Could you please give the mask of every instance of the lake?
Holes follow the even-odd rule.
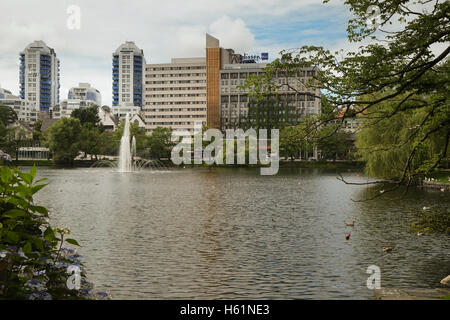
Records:
[[[52,227],[64,226],[71,229],[72,235],[82,246],[76,250],[82,255],[89,281],[93,282],[98,290],[109,292],[113,298],[126,299],[371,299],[374,293],[366,287],[368,265],[381,267],[381,287],[410,288],[435,288],[441,279],[450,274],[450,236],[441,234],[419,236],[407,230],[413,214],[422,211],[423,206],[439,206],[446,211],[450,206],[448,193],[412,189],[405,197],[390,193],[369,202],[355,202],[370,193],[367,186],[347,185],[336,179],[336,173],[317,169],[283,169],[275,176],[259,176],[259,169],[198,168],[118,173],[109,168],[60,169],[38,168],[38,176],[48,178],[49,185],[36,194],[35,202],[49,208]],[[353,172],[346,172],[344,177],[356,182],[367,181]],[[384,246],[393,246],[392,252],[382,252]],[[348,227],[344,222],[353,220],[356,226]],[[352,233],[349,241],[345,239],[345,233]]]

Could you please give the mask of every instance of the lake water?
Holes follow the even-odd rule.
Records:
[[[446,211],[450,206],[450,198],[447,193],[412,190],[404,199],[391,193],[370,202],[354,202],[368,193],[367,186],[346,185],[336,179],[336,174],[315,169],[282,169],[277,176],[260,176],[258,169],[182,169],[166,171],[144,171],[137,173],[121,174],[105,168],[69,170],[38,168],[38,176],[48,178],[49,185],[36,194],[36,202],[49,208],[53,227],[66,226],[72,230],[72,236],[83,246],[77,250],[82,255],[89,279],[96,285],[96,289],[109,292],[114,298],[159,299],[371,299],[374,292],[366,287],[367,267],[373,264],[381,268],[381,287],[410,288],[435,288],[442,278],[450,274],[450,237],[446,235],[427,235],[420,237],[406,230],[414,212],[422,211],[423,206],[439,206]],[[347,172],[345,176],[356,183],[366,181],[354,172]],[[393,251],[387,254],[382,251],[383,246],[393,246]],[[355,227],[347,227],[344,222],[355,220]],[[345,240],[345,233],[351,233],[350,241]]]

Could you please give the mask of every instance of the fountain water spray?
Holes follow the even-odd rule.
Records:
[[[132,168],[132,157],[130,145],[130,130],[129,115],[127,112],[125,119],[125,124],[120,146],[119,156],[118,171],[121,172],[129,172],[133,171]]]
[[[134,171],[136,170],[134,163],[135,165],[136,151],[136,141],[135,136],[132,137],[131,152],[131,160],[133,168],[133,172]]]

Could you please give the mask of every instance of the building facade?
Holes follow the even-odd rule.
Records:
[[[41,112],[48,113],[52,107],[59,103],[60,73],[60,63],[54,50],[46,45],[44,41],[35,41],[26,47],[24,51],[20,53],[20,98],[25,100],[38,108]]]
[[[280,128],[286,125],[296,125],[306,116],[312,114],[321,114],[321,108],[320,89],[306,85],[317,71],[314,67],[303,68],[289,75],[280,72],[274,75],[274,85],[277,89],[273,95],[261,101],[257,102],[250,98],[248,90],[240,88],[249,76],[264,74],[264,69],[267,63],[258,63],[247,63],[225,64],[220,71],[220,121],[221,129],[234,128],[240,127],[245,128],[251,127],[258,128]]]
[[[206,38],[207,84],[207,124],[209,128],[219,128],[223,130],[229,128],[265,127],[265,128],[297,124],[306,114],[317,114],[321,112],[320,89],[308,86],[308,82],[315,75],[316,69],[312,67],[302,68],[288,75],[281,72],[274,75],[274,85],[277,89],[274,95],[265,101],[257,103],[250,98],[248,90],[241,89],[240,86],[244,85],[249,76],[263,74],[267,63],[258,62],[261,57],[255,55],[250,56],[236,53],[231,49],[220,48],[219,40],[208,34]],[[267,53],[263,57],[267,60]]]
[[[118,115],[123,114],[127,114],[122,109],[123,108],[135,110],[132,107],[142,108],[143,102],[143,83],[145,63],[144,52],[136,46],[134,42],[129,41],[119,46],[119,47],[113,54],[113,104],[112,102],[113,112],[117,112]]]
[[[39,111],[34,104],[31,104],[27,101],[19,97],[14,95],[9,91],[5,89],[0,88],[0,105],[8,106],[12,108],[16,112],[18,120],[27,122],[28,123],[34,123],[38,118]]]
[[[62,101],[61,102],[61,103],[53,108],[52,111],[52,118],[55,119],[63,118],[67,118],[71,117],[72,112],[77,109],[89,107],[93,106],[98,107],[98,105],[94,102],[89,100],[71,99],[67,99]]]
[[[206,62],[205,58],[181,58],[179,59],[172,59],[171,63],[163,64],[147,64],[145,70],[145,104],[143,110],[143,114],[146,125],[147,132],[150,133],[157,127],[169,127],[175,130],[193,132],[195,122],[200,122],[206,125],[206,117],[207,113]]]
[[[51,115],[53,119],[66,118],[71,117],[72,112],[77,109],[82,108],[94,106],[101,107],[101,95],[99,91],[91,86],[89,83],[79,83],[79,87],[73,87],[69,90],[67,99],[63,100],[57,105],[51,109]]]
[[[79,85],[80,86],[71,88],[68,93],[68,100],[75,99],[86,101],[90,101],[94,102],[97,106],[101,106],[102,101],[101,94],[98,90],[94,88],[88,83],[79,83]]]

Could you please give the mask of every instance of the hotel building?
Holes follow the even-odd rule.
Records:
[[[54,50],[46,45],[43,41],[34,41],[25,48],[20,54],[20,98],[25,100],[38,108],[41,112],[48,113],[52,107],[59,103],[60,76],[59,71],[60,63]]]
[[[221,129],[264,125],[265,122],[274,120],[263,119],[271,113],[278,121],[295,125],[307,114],[321,113],[320,89],[306,86],[308,80],[312,78],[317,70],[313,68],[302,68],[293,74],[287,75],[281,72],[275,75],[274,84],[278,87],[275,101],[267,101],[263,104],[257,104],[249,100],[248,91],[240,89],[239,86],[244,84],[247,78],[252,75],[262,74],[267,63],[261,63],[256,61],[253,56],[248,59],[246,55],[236,54],[233,50],[220,48],[219,40],[207,34],[206,39],[207,83],[207,121],[208,127]]]
[[[173,58],[170,63],[162,64],[147,64],[145,68],[145,104],[143,108],[143,113],[147,132],[150,133],[157,127],[171,127],[173,130],[193,132],[194,126],[194,122],[201,122],[206,125],[206,116],[207,112],[206,107],[207,100],[206,77],[206,62],[205,58]]]
[[[238,63],[236,64],[225,64],[220,71],[220,121],[221,129],[244,127],[269,127],[281,125],[297,125],[307,114],[317,114],[321,113],[320,89],[306,86],[307,82],[312,78],[317,70],[311,67],[302,69],[289,76],[281,72],[277,73],[274,78],[274,85],[277,89],[275,94],[271,98],[257,103],[250,100],[247,90],[240,89],[239,86],[243,85],[249,76],[263,74],[266,63]]]

